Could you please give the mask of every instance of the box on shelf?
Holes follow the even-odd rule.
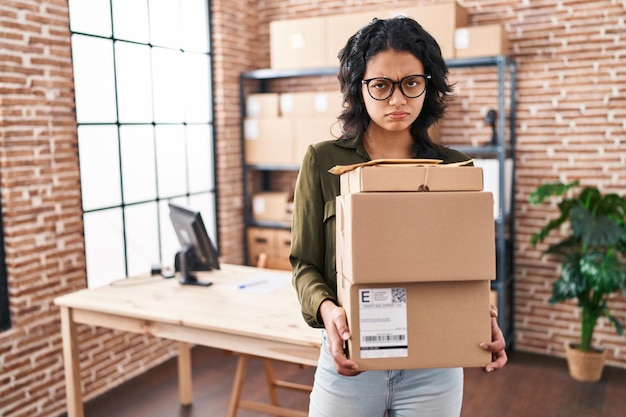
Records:
[[[312,18],[292,19],[288,20],[274,21],[270,22],[270,56],[271,68],[275,69],[310,68],[322,67],[326,65],[325,58],[325,45],[326,19],[323,17],[314,17]]]
[[[386,276],[396,282],[495,280],[495,232],[493,216],[493,197],[490,192],[458,192],[380,192],[345,194],[337,197],[336,204],[337,239],[337,272],[355,283],[376,283]]]
[[[288,259],[291,242],[290,230],[272,228],[258,227],[249,227],[247,230],[248,256],[248,261],[249,265],[257,265],[258,261],[258,256],[263,253],[270,257],[281,258]]]
[[[255,193],[252,197],[252,218],[257,221],[270,221],[288,224],[289,226],[291,223],[291,213],[289,210],[289,202],[291,197],[289,193],[277,191],[265,191],[263,192]]]
[[[295,131],[294,142],[294,163],[299,165],[309,145],[322,141],[335,139],[339,137],[340,126],[336,116],[326,115],[320,116],[302,116],[294,118]]]
[[[472,166],[452,167],[435,164],[431,166],[413,166],[409,164],[396,164],[388,165],[381,164],[370,166],[362,166],[340,175],[340,190],[341,194],[364,192],[399,191],[483,191],[483,173],[481,168]]]
[[[455,33],[455,46],[457,58],[466,58],[490,56],[500,55],[502,54],[506,55],[508,51],[508,40],[507,35],[502,25],[498,24],[491,24],[489,25],[478,25],[462,28],[458,28]]]
[[[246,117],[251,118],[271,118],[279,116],[279,93],[256,93],[254,94],[249,94],[246,98]]]
[[[284,93],[280,95],[280,111],[281,115],[290,117],[297,116],[305,116],[328,115],[338,116],[342,108],[342,94],[338,91],[331,91],[315,92],[306,92]]]
[[[358,364],[360,370],[460,367],[482,367],[491,361],[491,354],[478,346],[482,342],[491,340],[489,301],[489,281],[429,282],[393,283],[394,274],[379,276],[380,281],[390,281],[376,284],[355,284],[338,275],[338,299],[346,312],[351,335],[348,345],[348,356]]]
[[[288,118],[275,117],[277,118],[246,118],[244,122],[245,154],[245,162],[248,164],[293,165],[293,143],[294,125],[292,120]]]
[[[468,26],[468,11],[454,0],[449,2],[409,7],[402,9],[395,9],[391,11],[391,16],[398,15],[404,15],[413,18],[425,28],[436,40],[441,48],[444,59],[448,59],[455,58],[455,32],[457,28]]]
[[[372,12],[348,13],[327,16],[327,22],[326,26],[327,30],[325,52],[325,58],[326,66],[339,66],[338,52],[345,47],[348,40],[353,35],[360,29],[372,21],[373,18],[384,18],[388,12],[384,11],[370,11]]]

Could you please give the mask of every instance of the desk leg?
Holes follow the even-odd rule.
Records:
[[[191,355],[190,347],[188,343],[184,342],[178,342],[178,366],[179,388],[179,393],[180,403],[183,405],[189,405],[193,402],[192,395],[192,378]]]
[[[80,376],[79,359],[78,353],[76,327],[72,315],[73,311],[67,307],[60,307],[61,321],[61,327],[65,374],[68,417],[84,417],[84,414]]]

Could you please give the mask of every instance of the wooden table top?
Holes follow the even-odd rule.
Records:
[[[291,284],[291,272],[227,264],[223,264],[220,270],[196,273],[200,281],[210,281],[214,284],[208,287],[180,285],[176,279],[165,279],[160,276],[144,276],[125,279],[100,288],[81,290],[58,297],[54,301],[56,305],[85,311],[114,315],[129,318],[172,324],[192,329],[200,329],[288,343],[294,345],[320,347],[320,330],[310,328],[303,320],[295,291]]]

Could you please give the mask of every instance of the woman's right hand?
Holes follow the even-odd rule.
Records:
[[[332,300],[324,300],[320,307],[320,315],[323,321],[327,336],[328,346],[331,354],[334,360],[336,369],[339,374],[346,376],[354,376],[360,373],[357,364],[353,361],[347,358],[344,349],[345,342],[351,337],[347,322],[345,310],[341,307],[338,307]]]

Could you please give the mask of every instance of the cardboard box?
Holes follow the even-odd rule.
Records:
[[[356,33],[360,29],[372,21],[373,18],[383,18],[387,16],[388,11],[378,11],[355,13],[347,13],[327,16],[327,24],[326,22],[327,31],[325,51],[325,58],[326,66],[338,66],[339,62],[338,55],[339,51],[345,47],[350,37]]]
[[[258,227],[248,227],[247,232],[248,260],[249,265],[257,265],[259,256],[261,253],[272,254],[276,251],[276,236],[275,229]]]
[[[276,240],[276,244],[275,249],[272,255],[274,257],[288,259],[289,257],[291,245],[291,231],[282,229],[275,229]]]
[[[258,93],[254,94],[249,94],[246,98],[246,117],[251,118],[274,118],[279,116],[279,99],[280,95],[277,93]]]
[[[458,281],[491,280],[495,278],[495,239],[493,213],[493,195],[488,192],[385,192],[344,194],[336,198],[337,250],[337,272],[354,283],[406,282],[429,281]]]
[[[455,40],[456,58],[462,58],[481,57],[485,56],[506,55],[508,51],[508,40],[507,35],[501,24],[491,24],[489,25],[479,25],[456,29],[455,36]]]
[[[414,166],[407,164],[398,164],[388,165],[365,166],[359,167],[340,176],[340,190],[341,194],[364,192],[372,192],[395,191],[401,192],[414,191],[483,191],[483,174],[481,168],[469,166],[457,167],[446,167],[446,165],[420,166]]]
[[[262,118],[258,119],[246,118],[244,122],[245,154],[245,160],[247,164],[284,165],[293,165],[293,144],[294,126],[293,121],[287,118],[278,118]]]
[[[270,54],[271,68],[275,69],[296,68],[313,68],[325,66],[325,45],[326,19],[323,17],[316,17],[312,18],[294,19],[279,21],[274,21],[270,22]]]
[[[331,115],[337,117],[341,111],[343,98],[339,91],[314,92],[306,92],[284,93],[280,95],[280,114],[287,117],[310,116]]]
[[[273,221],[283,223],[291,224],[291,213],[288,212],[288,205],[290,197],[289,193],[286,192],[270,191],[255,193],[252,198],[252,216],[254,220],[261,221]]]
[[[340,127],[336,116],[327,116],[301,116],[294,119],[295,132],[294,139],[294,164],[300,164],[309,145],[326,140],[336,139],[338,135],[337,131]]]
[[[272,258],[277,258],[288,259],[291,245],[291,234],[290,230],[272,228],[258,227],[249,227],[247,230],[248,256],[248,261],[249,265],[257,265],[259,255],[263,253]]]
[[[448,59],[455,58],[455,32],[457,28],[466,27],[468,24],[468,11],[454,0],[449,2],[410,7],[403,9],[396,9],[391,11],[391,16],[400,15],[404,15],[413,18],[425,28],[437,41],[442,51],[443,58]]]
[[[489,301],[489,281],[435,282],[402,283],[354,284],[347,279],[338,277],[338,300],[346,311],[352,338],[348,342],[348,356],[357,363],[361,370],[371,370],[458,367],[482,367],[491,361],[491,354],[478,346],[481,342],[491,340]]]

